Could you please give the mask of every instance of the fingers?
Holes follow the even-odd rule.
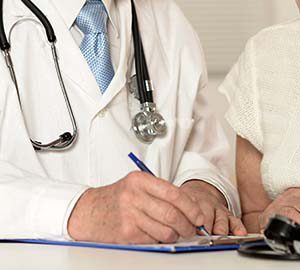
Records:
[[[123,240],[118,239],[118,243],[123,244],[157,244],[158,242],[158,241],[146,233],[142,230],[138,228],[134,229],[136,230],[130,229],[122,235],[124,235],[124,236]]]
[[[144,244],[149,244],[149,245],[153,244],[157,244],[158,242],[158,241],[148,235],[142,231],[141,231],[139,236],[138,236],[134,239],[132,239],[133,242],[129,244],[137,244],[135,245]]]
[[[211,210],[207,213],[205,213],[205,225],[208,231],[211,232],[216,235],[227,235],[231,233],[234,235],[239,236],[245,236],[247,235],[247,231],[241,220],[238,218],[233,216],[227,209],[223,208],[218,208],[215,210]],[[212,214],[215,212],[215,215]]]
[[[206,203],[202,203],[202,205],[201,205],[204,218],[204,225],[208,232],[211,234],[213,233],[213,229],[215,220],[215,209],[211,205]]]
[[[292,207],[282,207],[276,214],[287,217],[288,218],[294,221],[299,224],[300,224],[300,213],[296,208]]]
[[[161,224],[160,228],[166,227],[166,226],[170,228],[174,231],[180,236],[184,238],[191,238],[196,234],[196,230],[194,225],[190,223],[190,221],[175,207],[171,204],[167,202],[157,199],[147,194],[143,194],[143,198],[139,201],[139,205],[135,206],[141,211],[142,211],[149,217]],[[158,225],[152,229],[157,230]],[[167,232],[167,235],[171,233],[172,232]],[[164,228],[164,232],[167,230]],[[153,235],[153,233],[150,234]]]
[[[264,214],[263,214],[259,216],[259,220],[258,224],[259,222],[259,227],[260,233],[263,233],[265,228],[266,228],[268,220],[267,222],[268,219],[269,221],[269,217],[268,217]]]
[[[178,241],[179,236],[177,232],[171,228],[163,225],[160,223],[152,219],[148,216],[145,214],[141,212],[140,211],[137,215],[137,224],[139,228],[152,238],[156,240],[157,242],[166,243],[174,243]]]
[[[270,218],[271,218],[276,215],[275,214],[283,216],[288,218],[298,223],[300,223],[300,214],[297,209],[293,208],[295,207],[291,207],[285,206],[287,207],[283,207],[279,210],[275,212],[272,211],[263,213],[260,217],[259,220],[259,224],[261,232],[263,232],[266,228],[269,222]]]
[[[132,210],[132,215],[130,219],[125,221],[121,223],[115,236],[115,238],[112,242],[112,243],[125,244],[155,244],[159,241],[148,234],[137,225],[137,222],[139,219],[137,211]]]
[[[209,232],[218,235],[227,235],[231,232],[235,235],[242,236],[248,234],[240,219],[233,217],[223,205],[221,206],[216,202],[205,199],[201,204],[200,201],[195,202],[184,192],[170,183],[147,174],[141,173],[135,173],[130,175],[130,186],[138,186],[133,200],[131,204],[135,202],[135,206],[144,216],[139,219],[139,227],[152,238],[165,243],[171,242],[180,236],[184,238],[189,238],[196,234],[195,227],[204,225]]]
[[[186,194],[178,188],[171,184],[163,180],[154,178],[149,176],[148,181],[144,181],[144,187],[146,192],[152,196],[161,200],[169,203],[181,211],[187,218],[190,222],[196,226],[200,226],[203,225],[204,218],[199,206]],[[155,184],[152,182],[155,181]]]
[[[232,235],[241,236],[246,236],[248,233],[244,225],[241,220],[241,219],[238,218],[233,216],[229,216],[230,231],[234,234]]]
[[[213,229],[213,233],[217,235],[228,235],[229,233],[229,218],[228,211],[218,208],[215,212],[215,221]]]

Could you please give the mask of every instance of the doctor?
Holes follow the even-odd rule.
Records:
[[[32,238],[69,239],[117,243],[142,243],[175,242],[180,236],[187,238],[196,234],[195,226],[205,225],[209,231],[218,234],[232,233],[242,235],[246,232],[241,222],[236,216],[240,215],[238,196],[228,179],[228,145],[220,125],[209,111],[201,92],[208,82],[203,54],[196,34],[174,2],[169,0],[147,0],[135,2],[149,72],[155,88],[154,100],[167,125],[167,134],[157,138],[150,144],[145,144],[136,137],[131,127],[133,117],[141,110],[139,101],[132,92],[135,72],[132,36],[132,13],[131,0],[45,0],[33,1],[46,15],[53,27],[57,38],[56,47],[63,79],[78,127],[78,138],[71,148],[63,151],[36,151],[30,140],[49,141],[72,128],[53,62],[51,51],[44,36],[44,29],[39,23],[33,22],[36,18],[20,0],[4,0],[4,26],[10,38],[11,53],[20,92],[21,109],[16,90],[3,57],[0,60],[0,238]],[[138,171],[127,156],[129,152],[135,152],[159,178]]]

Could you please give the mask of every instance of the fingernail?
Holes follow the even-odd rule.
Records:
[[[187,234],[185,238],[188,239],[192,239],[196,234],[197,233],[195,228],[192,228],[190,232]]]
[[[248,234],[246,230],[240,229],[241,230],[237,230],[235,233],[235,235],[242,236],[247,236]]]
[[[242,227],[240,231],[245,235],[248,235],[248,232],[246,228],[244,227]]]

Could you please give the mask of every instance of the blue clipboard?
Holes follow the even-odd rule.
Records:
[[[179,246],[181,245],[176,246],[176,244],[172,245],[157,245],[153,246],[137,245],[126,245],[104,244],[98,243],[76,242],[62,241],[40,240],[23,239],[25,240],[14,239],[16,240],[0,240],[0,243],[18,243],[27,244],[50,245],[59,246],[80,247],[89,248],[104,249],[119,250],[134,251],[147,252],[164,253],[168,253],[173,254],[180,253],[201,252],[235,250],[239,249],[240,245],[238,244],[228,245],[208,246],[198,245],[200,246],[195,245],[189,246]]]

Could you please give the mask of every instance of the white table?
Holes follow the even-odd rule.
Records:
[[[285,269],[292,270],[300,270],[300,262],[291,262],[262,260],[246,258],[240,256],[234,251],[221,252],[184,254],[164,254],[118,251],[84,248],[34,245],[14,244],[0,244],[0,269],[3,270],[120,270],[124,269],[137,270],[164,270],[168,269],[177,270],[197,270],[201,269],[206,270],[267,270],[281,270]]]

